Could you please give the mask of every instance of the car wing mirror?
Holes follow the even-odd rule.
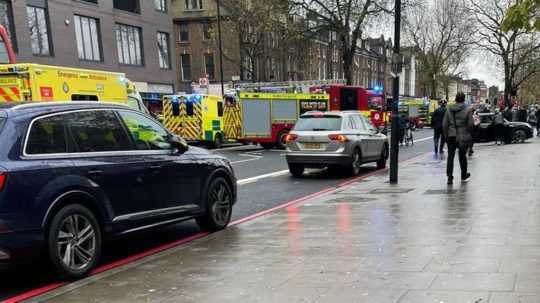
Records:
[[[185,140],[185,139],[179,136],[174,135],[169,138],[168,143],[172,145],[171,146],[173,149],[173,153],[176,154],[183,154],[189,150],[189,146]]]

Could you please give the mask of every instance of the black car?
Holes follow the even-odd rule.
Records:
[[[194,218],[203,229],[220,230],[228,225],[236,198],[236,180],[229,160],[199,148],[188,147],[183,139],[172,135],[151,117],[121,105],[85,102],[64,103],[0,105],[0,206],[0,265],[10,265],[46,254],[60,274],[68,278],[78,278],[86,275],[98,262],[104,241],[109,238]]]
[[[522,143],[534,136],[534,129],[528,123],[516,122],[512,122],[505,120],[504,125],[504,142],[508,144],[513,143]],[[476,126],[473,135],[474,141],[479,143],[484,142],[490,142],[495,141],[494,121],[494,113],[480,113],[478,115],[480,119],[480,124]]]

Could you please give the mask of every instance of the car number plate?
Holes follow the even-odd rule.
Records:
[[[304,143],[303,145],[305,149],[321,149],[321,144],[319,143]]]

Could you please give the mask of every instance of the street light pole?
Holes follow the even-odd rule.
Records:
[[[398,143],[399,130],[399,75],[401,71],[400,42],[401,18],[401,0],[395,0],[395,20],[394,43],[394,51],[392,62],[392,67],[394,79],[393,80],[393,97],[391,127],[391,137],[390,160],[390,184],[398,184],[398,172],[399,150],[399,141]]]
[[[224,95],[224,81],[223,60],[223,56],[222,41],[221,20],[220,0],[216,0],[217,6],[217,14],[218,34],[218,43],[219,53],[220,71],[221,93],[223,97]]]

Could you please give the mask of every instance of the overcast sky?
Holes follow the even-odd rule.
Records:
[[[498,86],[500,90],[504,90],[504,79],[502,67],[495,64],[495,60],[491,55],[487,55],[476,51],[463,66],[463,68],[467,75],[468,79],[476,78],[485,81],[488,87],[494,85]],[[389,20],[385,20],[382,25],[379,23],[366,29],[366,33],[369,33],[369,37],[378,37],[382,34],[386,37],[390,37],[393,41],[393,18],[389,18]],[[402,36],[401,46],[407,46],[406,41],[404,41]]]

